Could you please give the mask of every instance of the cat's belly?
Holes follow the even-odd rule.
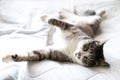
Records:
[[[71,58],[75,57],[74,56],[74,51],[76,50],[78,42],[78,40],[73,38],[74,39],[68,39],[64,38],[67,37],[64,35],[70,35],[68,34],[64,34],[66,33],[62,34],[64,33],[58,28],[56,28],[56,31],[53,36],[53,45],[49,46],[49,48],[56,50],[58,50],[65,54]]]
[[[54,34],[53,35],[53,45],[50,45],[49,47],[56,50],[61,50],[61,51],[65,49],[67,45],[67,42],[65,38],[64,39],[64,35],[63,35],[61,30],[60,29],[56,27],[56,30]]]
[[[67,55],[72,58],[74,58],[74,53],[77,48],[78,42],[78,40],[73,39],[71,40],[67,40],[67,45],[64,50]]]

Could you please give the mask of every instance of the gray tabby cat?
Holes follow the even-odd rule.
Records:
[[[75,14],[66,10],[62,10],[59,14],[61,19],[60,20],[56,19],[53,18],[48,20],[48,23],[52,26],[49,32],[48,33],[47,45],[45,49],[35,50],[31,52],[25,53],[28,55],[24,55],[22,56],[18,54],[10,55],[6,55],[3,59],[4,62],[9,61],[11,60],[16,62],[27,61],[31,62],[34,61],[40,61],[46,59],[58,61],[65,62],[71,62],[79,64],[85,66],[108,66],[110,65],[106,62],[105,61],[102,50],[103,44],[102,45],[97,41],[93,39],[94,35],[96,31],[99,27],[102,19],[103,14],[104,16],[105,11],[101,11],[98,13],[95,12],[90,10],[85,12],[85,16],[78,16]]]

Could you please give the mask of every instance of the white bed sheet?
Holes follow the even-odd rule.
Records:
[[[5,79],[12,80],[119,80],[120,71],[119,56],[120,58],[119,51],[120,53],[119,46],[120,48],[119,43],[120,36],[119,38],[120,31],[119,33],[120,27],[120,22],[119,24],[120,18],[120,9],[119,11],[120,5],[119,6],[120,1],[118,0],[102,0],[98,1],[94,0],[86,0],[88,1],[82,0],[50,0],[52,1],[44,0],[0,0],[0,56],[0,80],[7,80]],[[68,63],[61,63],[53,61],[45,60],[45,61],[29,63],[24,62],[18,63],[3,63],[1,60],[2,56],[6,54],[18,53],[22,53],[43,47],[45,42],[47,29],[45,29],[49,27],[47,25],[43,26],[45,24],[40,21],[40,16],[44,14],[52,15],[58,13],[58,12],[61,8],[65,8],[71,10],[71,11],[75,8],[80,15],[87,9],[94,9],[96,10],[101,9],[105,9],[106,11],[106,15],[104,16],[105,18],[101,25],[101,27],[97,35],[96,39],[102,41],[107,40],[111,40],[105,44],[104,51],[106,61],[110,62],[111,68],[99,68],[101,67],[93,68],[87,68],[76,64]],[[110,38],[115,38],[114,40]]]

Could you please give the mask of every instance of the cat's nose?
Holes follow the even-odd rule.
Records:
[[[81,57],[81,53],[75,53],[75,55],[79,60]]]
[[[82,53],[78,52],[80,53],[75,53],[75,56],[81,56]]]

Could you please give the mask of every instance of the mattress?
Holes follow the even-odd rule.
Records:
[[[120,80],[120,61],[119,63],[120,57],[120,49],[119,51],[120,43],[120,22],[120,14],[119,16],[120,10],[120,1],[118,0],[86,0],[49,0],[10,0],[0,0],[0,56],[0,80]],[[98,32],[96,35],[95,39],[98,40],[103,41],[107,41],[104,46],[104,54],[106,61],[110,64],[111,68],[99,67],[84,67],[77,64],[71,63],[62,63],[54,61],[47,60],[35,62],[21,62],[17,63],[15,62],[7,63],[3,63],[1,58],[7,54],[14,54],[16,53],[23,54],[28,51],[30,51],[44,47],[48,29],[49,29],[49,25],[47,25],[40,20],[40,16],[48,15],[52,17],[56,17],[61,8],[65,8],[71,11],[77,10],[76,11],[78,15],[83,15],[84,10],[91,9],[96,10],[105,9],[106,13],[104,16],[104,19]]]

